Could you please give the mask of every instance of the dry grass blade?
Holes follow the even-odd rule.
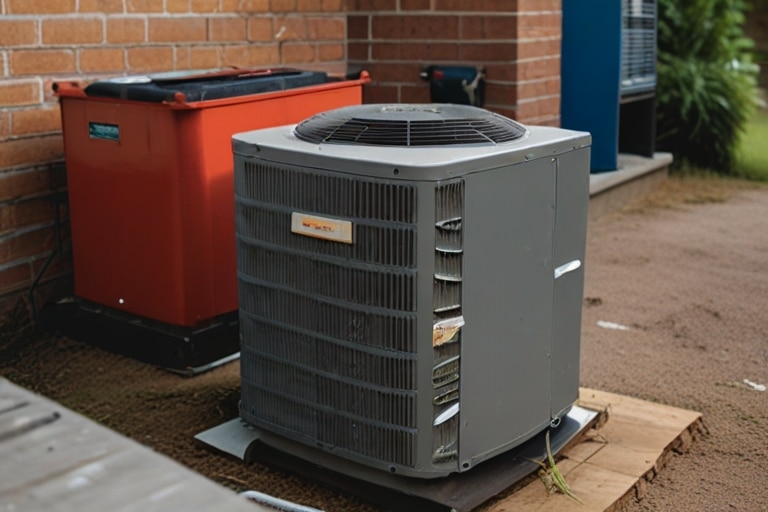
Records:
[[[566,482],[563,476],[556,465],[551,449],[549,431],[547,431],[545,438],[548,465],[536,460],[531,460],[543,468],[538,472],[549,493],[553,493],[556,489],[581,504],[584,504],[582,500],[575,495]]]

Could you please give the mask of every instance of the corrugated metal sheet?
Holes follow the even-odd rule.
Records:
[[[106,428],[52,401],[28,391],[0,378],[0,510],[27,511],[78,511],[82,512],[173,511],[249,512],[270,510],[247,500],[176,462]]]

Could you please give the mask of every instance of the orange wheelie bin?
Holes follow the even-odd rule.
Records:
[[[365,72],[353,79],[332,79],[324,72],[283,69],[235,69],[125,77],[95,82],[85,87],[69,82],[54,85],[61,107],[68,187],[74,274],[74,301],[81,316],[86,312],[93,322],[113,325],[111,337],[141,325],[145,332],[160,333],[171,345],[162,349],[158,340],[128,351],[170,367],[195,368],[238,351],[236,316],[238,310],[234,217],[232,133],[298,122],[318,112],[362,102],[362,85],[369,80]],[[212,328],[228,324],[225,335],[206,343]],[[130,334],[129,345],[147,337]]]

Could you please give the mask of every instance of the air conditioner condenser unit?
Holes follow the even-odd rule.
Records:
[[[527,127],[486,110],[466,105],[363,105],[324,112],[295,125],[234,135],[236,223],[241,341],[242,419],[260,432],[261,441],[305,458],[320,453],[334,470],[375,480],[378,473],[431,478],[462,472],[533,437],[563,417],[578,398],[580,328],[589,179],[590,135],[551,127]]]

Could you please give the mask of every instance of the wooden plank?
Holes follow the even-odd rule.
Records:
[[[515,498],[496,503],[488,512],[514,512],[519,510],[542,512],[561,512],[565,510],[577,510],[581,512],[603,512],[613,503],[612,496],[622,495],[635,484],[636,479],[586,464],[576,464],[566,459],[558,463],[558,468],[565,473],[566,480],[575,493],[585,504],[581,505],[569,497],[563,494],[549,494],[543,483],[537,480],[531,482],[521,490],[511,496]]]
[[[596,390],[581,388],[579,406],[607,412],[607,421],[582,438],[581,442],[564,450],[557,464],[573,492],[584,502],[583,506],[574,507],[575,501],[561,493],[549,494],[541,481],[533,480],[511,495],[482,508],[482,512],[509,512],[517,510],[528,510],[540,512],[567,510],[577,510],[585,512],[603,512],[618,509],[625,500],[643,491],[647,482],[662,469],[672,450],[687,449],[703,429],[700,413]]]

